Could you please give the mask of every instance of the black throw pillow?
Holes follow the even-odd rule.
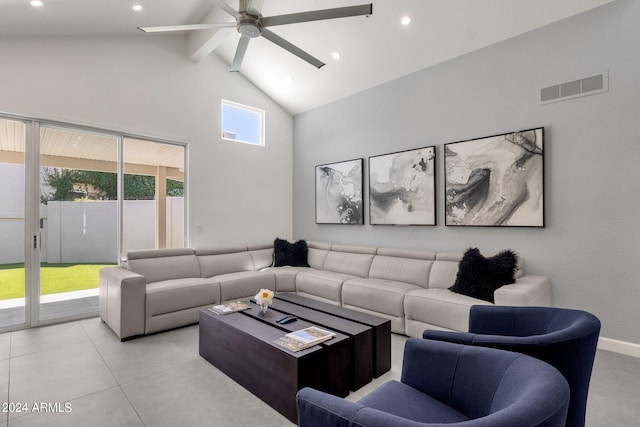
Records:
[[[278,267],[283,266],[310,267],[307,261],[308,251],[306,241],[300,240],[294,243],[291,243],[286,240],[276,238],[274,242],[274,259],[273,266]]]
[[[517,254],[510,250],[504,250],[492,257],[484,257],[477,248],[469,248],[465,253],[460,263],[455,283],[449,289],[454,292],[494,303],[494,291],[504,285],[515,283],[514,275],[517,262]]]

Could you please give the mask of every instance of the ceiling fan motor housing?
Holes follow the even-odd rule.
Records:
[[[262,32],[262,25],[259,18],[248,14],[243,14],[237,21],[237,30],[240,34],[249,38],[256,38],[261,36]]]

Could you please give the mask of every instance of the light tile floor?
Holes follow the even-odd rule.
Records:
[[[136,339],[122,343],[97,317],[64,324],[0,334],[0,402],[7,403],[0,414],[0,426],[173,426],[185,427],[196,426],[292,426],[290,422],[200,357],[198,353],[198,325],[191,326]],[[598,350],[592,381],[587,419],[589,426],[637,426],[640,418],[640,359]],[[349,396],[349,400],[356,400],[385,381],[399,378],[405,337],[392,335],[392,370]]]

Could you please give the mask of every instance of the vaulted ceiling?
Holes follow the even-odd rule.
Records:
[[[263,38],[252,39],[242,65],[240,73],[294,115],[464,54],[615,0],[369,0],[373,5],[373,15],[283,25],[272,28],[273,32],[326,63],[319,70]],[[44,6],[32,7],[29,0],[3,0],[0,4],[0,37],[119,36],[156,37],[139,31],[137,27],[234,21],[232,17],[216,6],[217,0],[142,0],[120,1],[94,0],[43,0]],[[213,53],[231,65],[238,41],[236,29],[209,30],[172,33],[179,37],[188,37],[184,56],[196,62]],[[270,16],[362,4],[368,0],[263,0],[262,16]],[[229,6],[238,10],[240,0],[226,0]],[[411,24],[404,26],[400,21],[405,16],[411,17]],[[137,2],[143,9],[135,12],[131,7]],[[333,59],[333,52],[339,53],[340,59]]]

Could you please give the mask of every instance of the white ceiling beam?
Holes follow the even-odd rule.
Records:
[[[231,33],[237,31],[234,27],[208,30],[192,31],[188,34],[188,55],[191,60],[195,62],[199,62],[204,58],[215,50]],[[207,15],[200,23],[205,24],[227,22],[234,22],[233,18],[219,7],[214,6]]]

